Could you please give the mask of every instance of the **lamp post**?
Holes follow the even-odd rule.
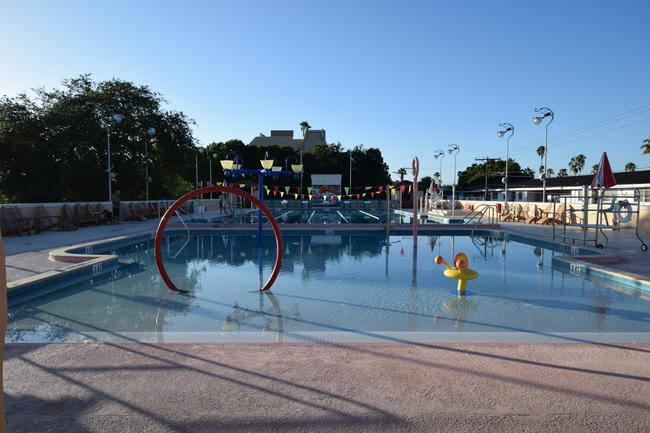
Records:
[[[216,154],[218,153],[214,153],[211,155],[206,155],[208,156],[209,168],[209,176],[210,186],[214,186],[213,182],[212,169],[212,158],[216,159],[218,155]],[[210,193],[210,199],[214,198],[213,197],[213,193],[211,191]]]
[[[506,163],[505,167],[504,188],[504,208],[508,208],[508,175],[509,153],[509,143],[510,139],[514,133],[514,127],[509,123],[499,123],[499,127],[504,127],[505,129],[497,132],[497,136],[500,138],[504,137],[506,133],[510,133],[506,139]]]
[[[437,149],[435,150],[434,151],[434,158],[436,159],[440,159],[439,180],[439,187],[441,194],[441,195],[444,199],[444,195],[442,185],[442,165],[445,154],[444,150]]]
[[[199,189],[198,167],[198,155],[199,153],[203,153],[205,150],[206,149],[200,147],[197,149],[197,153],[195,155],[195,183],[196,189]]]
[[[147,136],[145,136],[145,197],[146,201],[149,201],[149,186],[150,180],[148,172],[148,139],[154,137],[156,133],[156,129],[153,127],[149,127],[146,132]]]
[[[108,201],[110,202],[112,198],[112,184],[113,176],[111,164],[111,158],[110,135],[110,123],[111,119],[118,124],[123,120],[123,116],[118,113],[113,113],[110,117],[106,123],[107,135],[107,146],[108,182]]]
[[[349,185],[348,196],[352,191],[352,149],[350,149],[349,152]],[[349,196],[348,197],[348,199],[350,199]]]
[[[449,155],[454,154],[454,170],[453,174],[454,178],[454,182],[452,188],[452,219],[455,215],[455,197],[456,179],[457,175],[456,170],[456,161],[457,155],[459,151],[459,145],[455,144],[449,144],[448,147],[449,147],[448,151]]]
[[[539,112],[543,116],[536,116],[532,119],[534,124],[539,125],[546,117],[550,117],[550,121],[546,123],[545,128],[545,135],[544,158],[544,165],[543,172],[541,176],[543,183],[543,202],[546,202],[546,181],[548,145],[548,127],[554,119],[554,112],[550,109],[546,107],[542,107],[540,108],[535,108],[535,112]]]

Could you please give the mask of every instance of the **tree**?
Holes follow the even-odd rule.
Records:
[[[107,127],[110,127],[111,158],[112,172],[116,174],[113,190],[120,189],[125,200],[144,198],[145,184],[144,168],[146,131],[150,126],[156,129],[155,141],[149,143],[150,198],[176,198],[194,177],[194,155],[195,143],[191,129],[193,122],[180,112],[161,109],[164,98],[147,87],[116,79],[95,83],[88,74],[74,78],[64,80],[60,89],[37,89],[33,98],[21,94],[13,98],[6,97],[0,98],[0,196],[11,202],[93,201],[107,200]],[[123,121],[118,124],[110,120],[113,113],[123,114]]]
[[[552,177],[553,174],[554,176],[554,170],[552,168],[548,168],[546,172],[547,177]]]
[[[483,185],[485,181],[485,177],[486,167],[485,163],[479,164],[475,163],[458,173],[458,186],[463,187]],[[501,185],[501,180],[505,173],[505,161],[499,160],[490,163],[488,167],[488,183],[497,183]],[[533,178],[534,172],[529,168],[522,169],[518,163],[511,158],[508,163],[508,175],[509,179],[513,179]]]
[[[568,174],[567,169],[563,168],[558,171],[558,177],[564,177],[568,176]]]
[[[540,157],[540,169],[539,171],[540,175],[544,173],[544,167],[543,163],[545,152],[545,146],[539,146],[536,150],[537,155]]]
[[[573,173],[575,175],[582,171],[586,162],[586,158],[583,154],[579,154],[579,155],[572,157],[569,163],[569,168]]]
[[[650,154],[650,138],[646,138],[645,140],[644,138],[644,143],[641,147],[642,150],[644,155],[646,154]]]
[[[424,177],[418,181],[418,189],[421,190],[428,190],[431,184],[432,180],[433,179],[429,176],[426,176]]]
[[[599,165],[600,164],[595,164],[592,167],[592,169],[591,173],[594,174],[598,171]]]
[[[403,182],[404,178],[404,177],[407,173],[406,168],[399,168],[396,173],[397,174],[400,176],[400,182]]]
[[[625,166],[625,171],[628,172],[632,172],[636,171],[636,164],[632,162],[628,162]]]

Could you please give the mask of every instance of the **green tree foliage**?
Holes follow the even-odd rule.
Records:
[[[156,128],[157,134],[149,144],[150,198],[173,198],[186,191],[192,173],[194,141],[190,126],[193,122],[181,112],[162,110],[163,97],[147,87],[116,79],[95,83],[88,74],[75,78],[63,81],[62,89],[47,90],[38,88],[30,99],[25,93],[13,98],[4,97],[0,99],[0,195],[12,202],[95,201],[108,200],[107,171],[107,138],[106,127],[110,125],[112,170],[117,175],[112,190],[120,189],[124,200],[144,198],[145,131],[150,127]],[[117,124],[109,119],[112,113],[123,114],[123,121]]]
[[[485,181],[486,163],[475,163],[458,173],[458,187],[467,187],[471,186],[484,185]],[[508,165],[508,175],[510,182],[520,179],[533,178],[534,172],[529,168],[522,169],[518,163],[510,158]],[[488,183],[501,183],[501,179],[505,176],[505,161],[492,161],[488,167]]]
[[[400,175],[400,181],[401,183],[404,179],[404,176],[406,176],[407,172],[406,168],[402,168],[404,167],[400,168],[399,168],[396,173],[399,177]]]
[[[650,154],[650,138],[645,138],[641,147],[642,152],[645,156],[645,154]]]
[[[558,177],[564,177],[568,176],[568,172],[567,169],[563,168],[558,171]]]
[[[625,171],[627,172],[631,172],[636,171],[636,164],[632,162],[628,162],[625,166]]]
[[[584,154],[579,154],[579,155],[572,157],[569,163],[569,168],[574,175],[576,175],[582,171],[586,162],[586,158]]]

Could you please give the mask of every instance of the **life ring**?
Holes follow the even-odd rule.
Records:
[[[632,218],[633,212],[632,206],[626,201],[622,201],[617,204],[615,211],[616,220],[621,223],[629,222]],[[622,216],[623,213],[622,210],[625,209],[625,217]]]

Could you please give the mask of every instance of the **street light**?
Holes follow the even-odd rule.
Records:
[[[148,172],[148,140],[147,136],[152,138],[156,135],[156,130],[153,126],[147,129],[145,139],[145,195],[146,201],[149,201],[149,186],[150,180]]]
[[[455,197],[456,179],[457,175],[456,170],[456,158],[459,151],[459,145],[455,144],[449,144],[448,147],[449,147],[448,151],[449,155],[454,154],[454,173],[453,171],[454,178],[454,182],[452,188],[452,219],[455,215]]]
[[[195,181],[196,189],[199,189],[198,168],[198,154],[201,153],[205,152],[205,149],[201,147],[199,147],[197,152],[195,155]]]
[[[111,163],[110,133],[110,123],[111,119],[118,124],[123,120],[123,116],[118,113],[113,113],[110,117],[106,123],[107,135],[107,146],[108,182],[108,187],[109,203],[112,198],[112,183],[114,176],[112,172]]]
[[[546,107],[539,108],[535,108],[535,112],[538,112],[542,114],[542,116],[536,116],[532,119],[534,124],[539,125],[546,117],[550,117],[549,123],[546,123],[545,130],[544,162],[544,166],[543,171],[541,176],[543,183],[543,202],[546,202],[546,180],[547,164],[548,142],[548,127],[554,119],[554,112],[550,109]]]
[[[505,129],[497,132],[497,138],[503,138],[509,131],[509,134],[506,140],[506,161],[504,183],[504,193],[505,201],[504,208],[508,208],[508,174],[509,152],[509,143],[510,139],[514,133],[514,128],[512,124],[508,123],[499,123],[499,127],[505,127]]]
[[[439,188],[442,196],[444,199],[444,195],[442,185],[442,170],[443,160],[445,155],[444,151],[440,149],[436,149],[435,151],[434,149],[434,158],[436,159],[440,159],[440,168],[438,173],[439,175],[438,184],[439,182]]]

